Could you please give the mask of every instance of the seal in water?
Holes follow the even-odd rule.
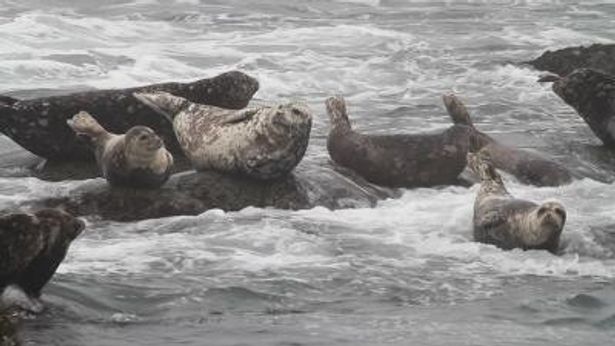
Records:
[[[352,170],[370,182],[387,187],[425,187],[458,183],[458,177],[466,165],[466,158],[468,151],[473,150],[474,136],[474,130],[464,124],[456,123],[444,132],[432,134],[367,135],[356,132],[351,127],[343,97],[338,96],[327,99],[325,103],[331,123],[327,144],[328,151],[333,161],[339,165]]]
[[[609,75],[597,70],[591,69],[577,69],[565,77],[561,77],[554,75],[546,75],[539,79],[539,82],[553,82],[552,89],[557,95],[569,105],[573,107],[589,126],[594,133],[606,146],[615,147],[615,76]]]
[[[70,244],[83,230],[85,226],[84,222],[59,209],[42,209],[33,214],[17,213],[6,215],[0,218],[0,289],[2,293],[2,303],[5,307],[16,306],[29,311],[36,312],[42,311],[43,306],[39,300],[42,288],[49,281],[64,258]]]
[[[301,161],[308,144],[312,121],[311,113],[305,106],[293,103],[271,107],[252,108],[238,111],[193,103],[183,98],[159,91],[158,93],[135,93],[135,97],[155,110],[172,119],[177,138],[185,154],[197,171],[212,170],[260,179],[272,179],[281,177],[289,173]]]
[[[537,186],[558,186],[570,183],[573,178],[572,174],[567,168],[556,162],[538,153],[511,147],[501,144],[494,139],[476,129],[464,104],[453,94],[448,94],[443,96],[443,100],[449,114],[456,122],[465,124],[475,129],[480,147],[489,152],[495,167],[511,174],[517,178],[520,182]]]
[[[89,137],[95,146],[95,155],[97,163],[103,175],[111,185],[142,188],[153,188],[161,186],[168,180],[173,164],[173,155],[167,151],[161,138],[150,128],[143,126],[134,126],[123,135],[109,133],[87,112],[81,111],[66,122],[77,134]]]
[[[254,78],[237,71],[231,71],[209,79],[204,79],[189,83],[166,83],[126,89],[91,91],[67,95],[24,100],[17,100],[6,96],[0,97],[0,131],[29,151],[45,158],[58,161],[89,160],[94,158],[92,150],[83,144],[66,124],[66,119],[83,110],[95,115],[98,122],[105,128],[114,133],[124,133],[133,126],[142,125],[154,129],[165,141],[170,151],[178,157],[182,155],[171,125],[166,119],[156,114],[132,96],[133,92],[169,91],[193,101],[225,108],[238,109],[245,107],[258,89],[259,84]]]
[[[539,205],[533,202],[514,198],[506,189],[500,176],[490,161],[489,153],[484,149],[475,154],[468,153],[468,166],[480,177],[481,183],[475,202],[473,220],[475,241],[494,245],[506,250],[520,248],[525,250],[534,249],[543,249],[555,254],[559,246],[560,236],[566,220],[566,213],[564,208],[559,202],[551,201]]]

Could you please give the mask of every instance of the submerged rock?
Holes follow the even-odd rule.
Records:
[[[581,46],[575,47],[570,47],[554,51],[547,51],[537,58],[527,62],[526,63],[541,71],[548,71],[556,74],[560,76],[565,76],[579,68],[589,68],[598,69],[611,74],[615,74],[615,44],[594,44],[588,47]]]

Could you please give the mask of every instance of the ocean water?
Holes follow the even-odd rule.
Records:
[[[442,129],[450,125],[440,95],[455,90],[467,104],[477,127],[502,141],[546,153],[574,170],[579,179],[570,185],[556,188],[533,188],[506,178],[512,194],[537,201],[554,198],[562,201],[569,211],[560,255],[555,256],[543,251],[504,251],[472,241],[471,213],[477,186],[405,190],[399,199],[383,200],[374,208],[331,210],[320,207],[302,211],[250,208],[237,212],[209,211],[201,215],[119,223],[88,216],[88,230],[72,245],[68,256],[43,294],[47,312],[21,325],[25,345],[403,345],[610,345],[615,338],[615,153],[604,149],[579,117],[544,85],[536,83],[539,73],[521,64],[548,49],[599,42],[615,43],[615,4],[611,1],[544,1],[272,0],[178,1],[144,0],[82,1],[4,0],[0,9],[0,92],[25,98],[95,88],[118,88],[172,80],[189,81],[237,68],[260,79],[261,87],[255,101],[274,102],[301,100],[314,111],[314,126],[306,162],[319,165],[328,161],[325,145],[328,127],[323,101],[330,95],[345,94],[355,128],[368,133],[408,133]],[[0,169],[0,207],[8,208],[32,197],[62,196],[82,181],[47,182],[34,178],[14,177],[18,166]]]

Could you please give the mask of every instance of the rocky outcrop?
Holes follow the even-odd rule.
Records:
[[[589,68],[601,70],[606,73],[615,75],[615,44],[594,44],[587,47],[582,46],[576,47],[570,47],[554,51],[547,51],[537,58],[527,62],[526,63],[541,71],[548,71],[563,77],[569,74],[579,68]]]

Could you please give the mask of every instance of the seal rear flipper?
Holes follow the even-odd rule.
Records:
[[[442,96],[442,98],[448,113],[452,120],[454,124],[464,125],[474,127],[474,125],[467,109],[461,100],[453,93],[449,93]]]
[[[150,93],[142,92],[136,92],[132,95],[138,100],[150,108],[157,113],[163,116],[172,123],[175,116],[186,107],[190,105],[190,101],[184,98],[165,92],[154,92]]]
[[[0,107],[3,106],[11,106],[17,102],[19,102],[19,100],[15,98],[8,96],[0,95]]]

